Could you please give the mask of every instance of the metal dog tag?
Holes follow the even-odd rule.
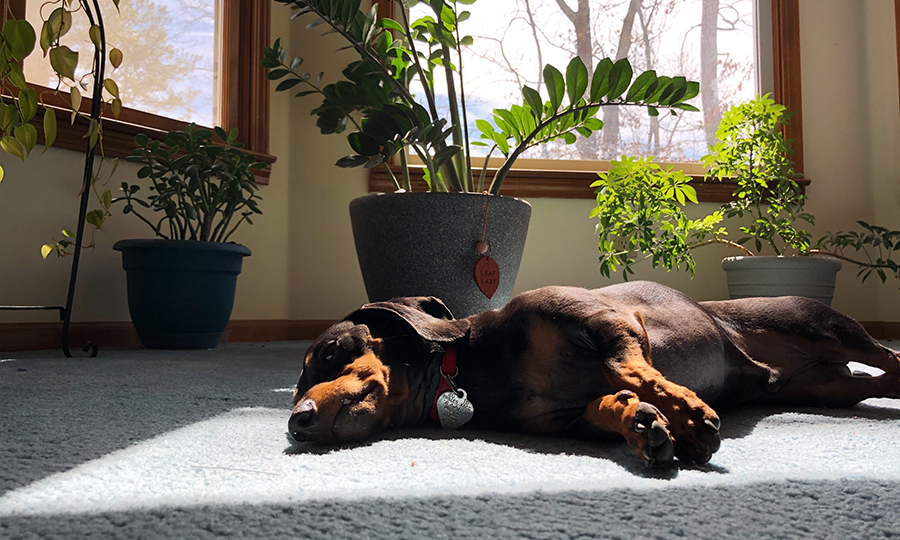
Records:
[[[437,400],[437,409],[439,421],[444,429],[456,429],[467,423],[473,417],[474,411],[472,403],[468,401],[466,391],[459,389],[459,394],[453,391],[447,391],[440,395]]]

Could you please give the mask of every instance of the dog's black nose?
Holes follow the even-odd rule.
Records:
[[[318,423],[316,415],[316,403],[308,398],[299,402],[295,407],[289,421],[289,433],[296,441],[301,442],[308,440],[311,433],[317,427]]]

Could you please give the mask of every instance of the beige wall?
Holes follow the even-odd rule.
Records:
[[[892,0],[802,0],[801,25],[806,173],[813,181],[808,208],[818,216],[816,232],[851,227],[857,218],[900,228],[900,128]],[[271,184],[261,189],[264,215],[238,233],[236,240],[250,247],[254,254],[244,262],[233,319],[323,319],[340,317],[366,300],[356,261],[347,208],[349,200],[366,192],[362,170],[340,170],[332,164],[347,152],[344,139],[319,135],[309,114],[313,102],[273,93],[272,152],[279,158],[273,169]],[[0,304],[64,303],[70,259],[41,261],[39,247],[65,227],[74,228],[81,155],[53,148],[23,165],[6,154],[0,154],[7,178],[0,184]],[[587,218],[592,202],[533,198],[533,217],[516,291],[548,284],[565,284],[596,287],[610,283],[598,274],[594,223]],[[98,248],[84,255],[73,319],[80,321],[127,321],[124,274],[118,254],[110,246],[120,238],[150,236],[139,222],[116,213],[105,232],[97,234]],[[834,307],[863,320],[900,320],[900,293],[895,285],[883,286],[875,282],[859,285],[851,268],[841,271]],[[719,259],[733,253],[716,245],[697,252],[698,276],[692,281],[686,274],[641,268],[638,278],[656,280],[679,288],[698,299],[725,298],[726,290]],[[318,30],[306,31],[299,22],[287,23],[288,8],[273,4],[273,36],[281,36],[289,48],[308,56],[304,69],[336,76],[343,65],[337,59],[312,57],[340,47],[336,36],[320,39]],[[2,314],[0,320],[54,320],[52,314]],[[123,163],[111,185],[133,177],[135,168]]]

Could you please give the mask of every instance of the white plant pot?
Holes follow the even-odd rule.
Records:
[[[732,299],[752,297],[802,296],[815,299],[827,305],[831,305],[837,273],[841,267],[841,260],[829,257],[792,257],[770,256],[753,256],[749,257],[730,257],[723,260],[722,265],[726,272],[729,294]]]

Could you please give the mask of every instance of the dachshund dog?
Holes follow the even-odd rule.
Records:
[[[900,398],[900,355],[874,341],[856,321],[815,300],[799,297],[755,298],[697,303],[674,289],[650,282],[631,282],[593,290],[569,287],[547,287],[517,295],[503,308],[456,320],[441,301],[432,297],[402,298],[364,305],[327,330],[308,348],[294,398],[288,433],[293,440],[333,445],[360,440],[386,428],[438,422],[451,429],[466,421],[481,428],[560,436],[589,437],[612,433],[623,436],[636,456],[650,466],[666,466],[676,458],[685,463],[705,464],[720,446],[720,420],[713,407],[733,407],[752,402],[845,408],[871,397]],[[874,376],[849,371],[849,360],[881,369],[885,373]]]

